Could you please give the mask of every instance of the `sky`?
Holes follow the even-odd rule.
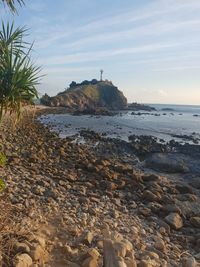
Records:
[[[111,80],[119,89],[123,91],[129,102],[183,104],[200,104],[200,0],[76,0],[25,0],[26,5],[22,8],[18,8],[18,15],[13,15],[1,5],[0,10],[0,16],[4,22],[13,21],[16,26],[27,26],[29,34],[26,40],[34,43],[34,50],[32,55],[36,64],[42,66],[42,71],[44,75],[38,88],[41,95],[46,93],[52,96],[63,90],[73,81],[80,82],[84,80],[99,79],[100,75],[100,69],[104,70],[103,78]]]

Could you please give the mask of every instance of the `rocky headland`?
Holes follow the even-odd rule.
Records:
[[[69,111],[81,111],[85,112],[88,111],[88,113],[97,110],[95,109],[116,110],[124,109],[127,105],[127,100],[121,91],[109,81],[101,81],[93,80],[91,81],[84,81],[81,83],[72,82],[67,90],[64,91],[53,97],[49,97],[46,95],[41,98],[41,103],[49,106],[62,107],[69,109]]]
[[[40,99],[41,104],[52,107],[61,107],[64,113],[71,113],[75,115],[91,114],[94,115],[114,115],[121,110],[131,110],[136,111],[138,110],[153,111],[156,109],[147,105],[135,103],[129,104],[128,105],[127,100],[123,93],[115,86],[114,86],[112,82],[107,80],[103,81],[99,81],[94,79],[90,81],[86,80],[80,83],[77,83],[73,81],[65,91],[59,93],[55,96],[51,97],[46,94]]]
[[[56,267],[97,267],[103,266],[103,258],[106,254],[107,249],[111,244],[116,254],[116,266],[132,267],[190,267],[199,266],[200,260],[200,202],[199,193],[200,187],[199,173],[184,165],[184,160],[178,162],[165,157],[178,153],[186,157],[186,146],[180,147],[174,144],[165,145],[154,139],[143,137],[139,139],[135,136],[130,137],[130,143],[117,140],[109,139],[89,131],[81,133],[93,144],[98,140],[98,145],[75,144],[71,138],[59,138],[58,134],[52,132],[37,120],[37,116],[54,112],[50,108],[37,111],[34,118],[32,112],[26,114],[15,129],[6,120],[1,127],[0,138],[2,146],[1,150],[6,156],[8,160],[5,166],[0,168],[0,175],[6,184],[6,189],[1,193],[0,226],[0,259],[2,266],[29,267],[49,266]],[[200,149],[194,145],[191,149],[190,158],[192,153],[198,155]],[[159,157],[160,165],[155,163],[155,157]]]

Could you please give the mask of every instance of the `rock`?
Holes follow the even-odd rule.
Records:
[[[45,248],[46,244],[46,242],[45,238],[44,238],[40,236],[35,236],[34,239],[34,241],[38,242],[41,246],[43,248]]]
[[[97,259],[90,257],[85,260],[84,261],[81,266],[84,267],[97,267],[98,265]]]
[[[165,251],[166,249],[165,242],[160,238],[156,237],[155,239],[156,239],[154,246],[155,248],[161,251]]]
[[[125,263],[127,267],[137,267],[137,263],[135,259],[129,258],[125,258]]]
[[[182,267],[197,267],[197,263],[195,259],[196,258],[190,257],[188,258],[183,258],[182,263]]]
[[[123,260],[120,260],[116,263],[118,263],[118,267],[127,267],[127,266]]]
[[[142,176],[142,180],[146,182],[156,181],[159,180],[159,176],[158,176],[154,174],[146,174]]]
[[[80,110],[80,115],[84,110],[84,114],[99,114],[95,111],[98,107],[102,109],[101,113],[105,114],[109,114],[106,109],[107,108],[115,110],[120,110],[127,106],[127,100],[124,96],[122,92],[118,90],[118,88],[113,85],[112,82],[106,81],[98,81],[95,85],[90,81],[84,82],[72,86],[67,90],[64,91],[53,97],[44,96],[41,100],[45,105],[52,106],[60,106],[70,108],[77,111],[74,113],[78,115]]]
[[[66,245],[64,246],[64,250],[68,256],[72,257],[78,254],[78,250],[76,249],[72,249],[70,246]]]
[[[41,263],[45,262],[47,260],[48,256],[46,251],[38,244],[34,244],[30,252],[30,255],[34,261],[39,261]]]
[[[161,197],[159,193],[156,194],[151,192],[152,191],[146,190],[145,190],[142,196],[143,196],[143,198],[149,201],[153,201],[151,202],[155,201],[158,201]]]
[[[124,258],[126,256],[127,246],[125,243],[121,242],[115,242],[113,245],[114,248],[117,256]]]
[[[98,259],[100,257],[100,253],[94,248],[92,248],[89,250],[88,251],[86,255],[89,257],[92,257],[94,259]]]
[[[155,153],[153,154],[145,160],[145,162],[146,166],[156,170],[162,171],[170,173],[185,173],[189,172],[189,168],[188,167],[185,159],[183,157],[183,159],[177,154],[178,155],[167,153]]]
[[[129,240],[123,239],[122,242],[126,247],[127,252],[128,251],[132,251],[133,250],[133,246],[131,242]]]
[[[165,221],[173,228],[176,230],[180,229],[181,227],[182,229],[183,223],[182,219],[178,213],[170,213],[166,218],[165,216]]]
[[[94,237],[92,232],[88,231],[86,232],[84,232],[80,238],[80,242],[86,245],[90,245],[92,243],[93,237]]]
[[[200,228],[200,217],[191,217],[190,220],[191,224],[195,227]]]
[[[32,259],[28,254],[24,253],[23,254],[17,255],[14,260],[14,267],[30,267],[32,264],[33,263]]]
[[[139,262],[138,267],[159,267],[162,265],[158,264],[160,263],[154,260],[149,258],[150,259],[143,259]]]
[[[182,194],[187,194],[188,193],[193,194],[194,192],[193,188],[187,185],[183,185],[179,184],[181,185],[176,185],[175,188]]]
[[[14,248],[17,254],[18,253],[30,253],[30,248],[27,244],[18,242],[14,244]]]
[[[67,267],[79,267],[81,266],[77,264],[69,261],[67,261],[66,264]]]

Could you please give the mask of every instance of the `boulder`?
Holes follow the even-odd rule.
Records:
[[[145,165],[148,167],[156,170],[165,172],[170,173],[185,173],[189,172],[189,168],[188,168],[186,160],[184,160],[184,158],[179,156],[178,154],[162,153],[155,153],[151,155],[145,160]]]
[[[165,221],[173,228],[176,230],[180,229],[181,227],[182,229],[183,223],[182,219],[178,213],[170,213],[166,218],[165,216]]]
[[[98,262],[97,259],[90,257],[85,260],[84,261],[81,266],[84,267],[97,267],[98,266]]]
[[[196,261],[194,257],[190,257],[186,258],[183,258],[182,261],[182,267],[197,267],[198,266]]]
[[[191,224],[195,227],[200,228],[200,217],[191,217],[190,220]]]
[[[22,254],[20,254],[15,257],[14,262],[14,267],[29,267],[31,266],[33,262],[31,257],[28,254],[24,253]]]

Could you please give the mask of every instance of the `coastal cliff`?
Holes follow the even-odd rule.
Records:
[[[90,81],[84,81],[78,84],[76,82],[72,82],[67,90],[60,93],[53,97],[49,97],[48,95],[44,95],[41,99],[41,103],[53,107],[64,107],[68,108],[72,110],[79,110],[81,111],[94,109],[99,108],[103,108],[111,110],[116,110],[123,109],[127,107],[127,99],[120,90],[109,81],[101,81],[94,80]]]

